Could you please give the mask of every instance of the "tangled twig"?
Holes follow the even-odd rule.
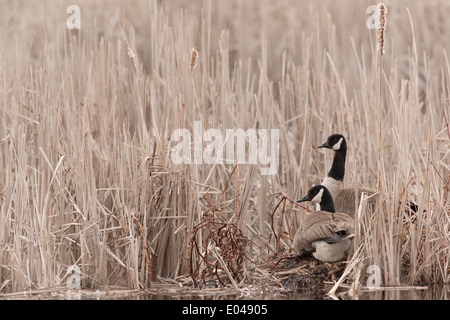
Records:
[[[238,207],[239,197],[239,169],[236,165],[230,175],[222,192],[214,200],[209,192],[203,196],[203,203],[205,207],[201,212],[200,221],[193,227],[190,239],[189,272],[195,288],[215,279],[222,286],[226,286],[228,282],[236,286],[236,280],[243,270],[245,261],[255,263],[257,259],[264,264],[268,263],[274,267],[283,260],[289,258],[289,246],[282,246],[282,238],[293,241],[283,229],[285,215],[288,210],[288,203],[307,209],[293,201],[282,193],[272,194],[280,199],[271,214],[270,234],[259,243],[249,239],[245,236],[240,228]],[[236,190],[234,198],[235,202],[233,210],[228,205],[224,198],[230,181],[234,173],[237,177]],[[251,243],[261,253],[254,259],[249,258],[246,251]],[[275,225],[275,215],[281,207],[281,211],[278,226]],[[233,212],[233,217],[226,216],[225,212]],[[275,239],[275,247],[269,245]]]
[[[238,227],[239,217],[238,209],[239,193],[239,170],[237,164],[231,173],[229,178],[221,195],[215,201],[211,198],[210,194],[206,194],[203,198],[208,200],[205,210],[202,213],[202,219],[193,229],[192,235],[190,241],[190,253],[189,260],[190,274],[194,284],[197,288],[199,279],[205,284],[208,278],[216,278],[223,287],[226,279],[233,283],[235,278],[237,278],[243,266],[245,255],[245,250],[249,241]],[[236,195],[236,203],[235,207],[236,223],[226,218],[223,212],[225,208],[219,204],[232,176],[236,172],[238,180]],[[194,255],[199,258],[195,259]]]
[[[193,229],[193,233],[190,242],[190,274],[195,287],[199,285],[198,281],[207,282],[207,278],[212,276],[216,278],[222,286],[226,286],[225,281],[227,277],[231,276],[230,282],[233,282],[238,276],[243,266],[245,254],[245,250],[248,244],[248,239],[244,236],[235,223],[227,221],[220,207],[216,203],[212,204],[203,214],[203,219]],[[205,235],[204,239],[198,240],[200,230]],[[194,252],[199,257],[195,260]]]
[[[283,260],[291,258],[287,252],[287,248],[282,248],[280,240],[282,236],[290,241],[293,240],[282,232],[282,228],[284,219],[286,212],[287,202],[289,202],[308,211],[312,212],[313,210],[305,207],[290,199],[286,195],[281,192],[277,193],[270,196],[274,196],[280,199],[278,203],[275,207],[272,213],[271,218],[271,234],[275,239],[275,252],[269,256],[269,260],[273,262],[274,268]],[[274,216],[281,204],[283,205],[278,226],[278,231],[275,230],[274,223]]]

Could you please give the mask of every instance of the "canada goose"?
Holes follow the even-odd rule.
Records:
[[[347,149],[347,145],[344,136],[338,134],[334,134],[329,136],[325,142],[318,146],[318,148],[326,148],[334,150],[335,154],[331,168],[328,173],[326,178],[323,180],[322,185],[326,187],[332,195],[334,202],[337,194],[342,188],[345,171],[345,165]]]
[[[297,231],[294,237],[294,247],[300,255],[311,252],[314,257],[318,260],[326,262],[333,262],[341,260],[345,257],[351,246],[352,239],[354,235],[354,220],[347,214],[340,212],[336,212],[331,195],[327,188],[321,185],[311,187],[306,196],[296,202],[312,201],[311,202],[320,204],[320,210],[312,213],[308,215]]]
[[[318,148],[327,148],[335,151],[333,162],[331,168],[328,173],[326,178],[323,180],[322,185],[328,188],[333,199],[335,207],[338,212],[344,212],[354,218],[356,208],[360,201],[363,191],[367,197],[376,194],[376,189],[358,187],[360,188],[343,188],[343,182],[345,171],[345,165],[347,149],[347,145],[346,140],[342,134],[334,134],[329,136],[325,142],[318,146]],[[375,197],[369,197],[369,204],[374,204],[376,201]]]
[[[325,179],[323,180],[322,185],[329,189],[334,202],[335,207],[338,212],[343,212],[349,215],[353,218],[357,207],[359,205],[362,193],[369,197],[368,204],[374,206],[376,202],[376,198],[372,195],[376,194],[377,190],[370,188],[359,187],[347,188],[343,188],[343,182],[345,171],[345,165],[347,149],[347,145],[346,140],[342,134],[334,134],[329,136],[325,142],[318,146],[318,148],[326,148],[334,150],[335,153],[332,165]],[[418,210],[418,206],[414,202],[408,201],[407,205],[408,207],[406,213],[414,218],[415,214]]]

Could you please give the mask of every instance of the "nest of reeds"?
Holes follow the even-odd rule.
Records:
[[[288,246],[285,242],[286,238],[281,226],[287,208],[286,204],[290,200],[283,194],[273,194],[280,199],[272,214],[272,219],[268,236],[260,238],[261,244],[249,239],[242,233],[241,226],[243,217],[239,217],[238,203],[240,199],[239,186],[239,167],[236,165],[229,177],[224,189],[220,195],[215,197],[208,193],[200,201],[203,208],[200,214],[200,221],[193,227],[190,239],[189,266],[189,272],[193,283],[196,287],[205,285],[212,280],[217,281],[217,285],[224,287],[229,284],[237,288],[237,282],[251,269],[259,268],[256,264],[258,261],[260,268],[276,268],[278,263],[289,258]],[[228,188],[228,184],[235,173],[238,182],[233,201],[228,201],[223,198]],[[274,216],[281,207],[281,219],[277,228],[274,223]],[[251,244],[259,253],[251,258],[247,255],[251,250]],[[234,208],[230,208],[230,202],[235,204]]]

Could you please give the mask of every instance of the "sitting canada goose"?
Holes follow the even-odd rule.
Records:
[[[318,260],[326,262],[333,262],[341,260],[345,257],[351,246],[352,239],[354,235],[354,220],[345,213],[335,212],[333,201],[330,193],[326,187],[319,185],[311,188],[306,195],[296,202],[311,201],[320,205],[320,210],[312,213],[308,215],[297,231],[294,237],[294,247],[300,255],[311,252],[314,257]]]
[[[360,188],[343,188],[343,182],[345,171],[345,165],[347,149],[346,141],[343,135],[339,134],[330,135],[325,142],[318,146],[318,148],[326,148],[334,150],[335,153],[332,166],[322,184],[324,186],[329,190],[334,202],[335,207],[338,212],[344,212],[354,218],[355,210],[359,204],[363,191],[366,196],[370,196],[376,193],[376,189],[358,187]],[[369,204],[374,204],[376,201],[375,197],[369,197]]]

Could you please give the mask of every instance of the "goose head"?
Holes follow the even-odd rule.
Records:
[[[321,185],[317,185],[308,190],[306,195],[296,202],[299,203],[309,201],[313,203],[319,204],[321,211],[325,211],[333,213],[335,212],[335,209],[332,197],[329,191],[325,186]]]
[[[335,151],[342,151],[340,152],[346,151],[346,141],[343,135],[339,134],[334,134],[329,136],[325,142],[318,146],[318,148],[326,148],[331,149]]]

